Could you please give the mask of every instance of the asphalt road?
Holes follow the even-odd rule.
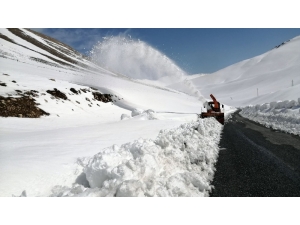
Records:
[[[229,121],[225,124],[220,144],[220,150],[214,179],[212,183],[215,187],[210,194],[211,197],[265,197],[269,196],[276,197],[300,197],[300,137],[272,130],[242,117],[236,112]]]

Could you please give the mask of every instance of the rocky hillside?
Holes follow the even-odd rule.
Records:
[[[60,103],[70,102],[73,104],[72,111],[76,110],[81,103],[81,110],[84,104],[90,107],[100,107],[100,103],[112,103],[122,99],[107,93],[102,93],[98,90],[84,85],[73,85],[65,83],[62,86],[61,82],[52,78],[48,79],[26,76],[26,77],[13,73],[0,73],[0,84],[1,88],[0,95],[0,117],[37,118],[43,116],[48,116],[53,113],[60,116],[52,105]],[[20,63],[31,65],[36,65],[45,69],[55,68],[58,69],[64,69],[68,71],[95,72],[101,72],[103,69],[94,64],[80,53],[68,46],[52,38],[29,29],[8,28],[10,29],[0,29],[0,57]],[[62,104],[61,110],[66,111],[66,104]],[[111,75],[120,76],[112,73],[106,72]]]
[[[85,56],[75,50],[69,46],[50,37],[40,33],[34,31],[29,29],[10,28],[6,29],[0,29],[0,42],[3,47],[4,40],[10,42],[12,47],[15,50],[13,55],[11,51],[5,51],[4,49],[0,49],[0,57],[7,58],[14,60],[20,60],[18,56],[22,55],[22,50],[26,49],[30,52],[27,57],[32,61],[38,62],[44,64],[60,68],[70,69],[74,71],[78,70],[81,71],[95,72],[104,71],[110,75],[119,76],[123,76],[119,74],[117,75],[106,70],[100,67],[93,63]]]

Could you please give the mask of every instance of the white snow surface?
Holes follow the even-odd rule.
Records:
[[[240,107],[259,104],[269,103],[274,101],[293,100],[297,101],[300,96],[300,78],[299,74],[300,68],[300,36],[299,36],[287,41],[280,46],[258,56],[242,61],[210,74],[201,74],[190,80],[206,99],[210,99],[209,95],[213,94],[219,102],[231,106]],[[181,84],[178,83],[167,86],[170,88],[175,88],[180,89]]]
[[[75,184],[71,187],[57,186],[53,188],[51,196],[89,196],[146,197],[150,197],[157,196],[161,197],[198,196],[209,196],[209,192],[212,187],[210,183],[213,179],[218,153],[218,146],[222,125],[218,123],[214,118],[207,119],[180,125],[179,128],[168,130],[161,130],[158,136],[155,140],[141,139],[120,146],[114,145],[101,151],[88,160],[84,159],[79,161],[83,167],[83,171],[91,188],[87,188],[79,184]]]
[[[299,124],[299,116],[300,80],[299,72],[300,70],[300,35],[280,44],[273,49],[256,57],[239,62],[211,74],[205,74],[193,75],[189,81],[193,83],[199,90],[205,98],[208,98],[211,93],[222,103],[228,106],[242,107],[241,115],[271,128],[298,135],[300,131]],[[181,83],[168,85],[168,87],[180,90]]]
[[[189,76],[181,72],[176,84],[165,72],[177,66],[171,62],[163,65],[162,75],[155,67],[155,79],[139,76],[138,80],[122,75],[122,71],[112,72],[99,66],[58,44],[31,33],[27,30],[20,29],[27,35],[77,62],[73,64],[16,36],[7,29],[0,29],[0,33],[16,43],[12,43],[0,37],[0,82],[7,86],[0,86],[0,96],[20,98],[16,90],[23,91],[35,90],[39,92],[33,98],[40,108],[51,115],[39,118],[0,117],[0,196],[208,196],[214,174],[222,128],[219,123],[212,119],[198,120],[197,114],[203,111],[203,96],[210,101],[209,95],[213,94],[221,104],[225,105],[225,123],[237,106],[242,109],[241,115],[272,128],[295,134],[300,135],[299,120],[300,110],[299,95],[300,47],[300,35],[261,55],[235,64],[211,74],[200,74]],[[113,102],[107,103],[96,101],[92,93],[96,91],[112,95]],[[55,88],[67,95],[68,101],[51,96],[47,91]],[[160,53],[146,59],[155,60],[162,57]],[[146,43],[139,43],[137,50],[143,50]],[[84,91],[77,95],[72,92],[71,88]],[[139,56],[135,63],[142,61]],[[147,65],[153,65],[147,61]]]
[[[72,65],[62,65],[44,55],[48,55],[54,58],[59,58],[16,36],[6,29],[0,29],[0,33],[27,48],[15,44],[0,38],[0,82],[7,86],[0,86],[0,96],[20,98],[16,90],[23,92],[33,90],[38,92],[33,98],[40,108],[51,115],[37,118],[0,117],[0,196],[49,196],[57,192],[53,191],[53,187],[67,187],[71,189],[73,184],[80,186],[82,172],[86,172],[92,184],[89,190],[93,192],[96,187],[102,190],[94,195],[106,195],[103,186],[95,187],[93,181],[101,180],[104,176],[96,177],[91,175],[94,167],[96,172],[96,162],[101,162],[108,165],[105,172],[109,173],[115,168],[122,168],[126,166],[123,161],[133,162],[137,169],[130,179],[128,171],[115,181],[110,177],[106,177],[105,184],[110,183],[116,190],[123,182],[130,190],[140,184],[131,180],[141,176],[141,183],[144,191],[137,190],[126,195],[141,195],[150,196],[152,191],[144,188],[153,181],[153,189],[162,190],[161,195],[176,196],[182,195],[199,196],[207,196],[214,170],[213,165],[217,152],[217,144],[220,136],[221,128],[218,123],[211,122],[202,126],[215,127],[215,139],[211,140],[193,131],[194,137],[187,138],[185,132],[192,130],[191,125],[198,122],[197,113],[202,112],[202,102],[196,97],[159,85],[133,80],[106,70],[76,55],[71,55],[72,59],[88,66],[84,67],[80,64]],[[172,172],[167,170],[164,178],[162,172],[163,168],[174,168],[179,162],[171,162],[175,160],[192,164],[185,158],[193,153],[184,152],[176,157],[178,144],[167,147],[156,141],[161,130],[160,139],[169,141],[168,130],[177,129],[172,136],[181,132],[181,140],[191,140],[189,149],[195,151],[194,142],[201,142],[202,147],[196,150],[210,158],[203,174],[190,174],[187,166]],[[114,102],[105,103],[95,100],[93,95],[94,91],[112,95]],[[46,91],[55,88],[67,95],[67,100],[54,97]],[[168,178],[173,191],[169,192],[166,186],[157,184],[158,180],[166,182]],[[27,34],[47,45],[51,45],[42,38],[23,30]],[[135,156],[133,152],[134,146],[141,149],[137,152],[145,151],[145,155]],[[95,163],[85,164],[83,159],[88,159],[94,155]],[[183,172],[191,175],[185,182],[181,180]],[[151,178],[146,179],[152,168],[158,166]],[[114,154],[124,156],[125,158],[116,157],[116,162],[109,158]],[[74,94],[71,89],[81,90],[81,94]],[[176,181],[180,186],[180,190],[175,191]],[[147,156],[153,149],[157,151],[151,155]],[[129,178],[132,187],[126,183]],[[153,192],[155,196],[160,196],[158,192]],[[171,151],[169,159],[166,154]],[[45,61],[34,60],[33,58],[40,59]],[[207,152],[211,145],[211,152]],[[108,196],[114,194],[106,192]],[[97,158],[103,156],[102,160]],[[209,176],[205,174],[210,171]],[[87,196],[86,192],[81,194]]]
[[[249,106],[243,107],[240,113],[242,116],[249,119],[259,123],[269,128],[276,130],[278,130],[296,135],[300,135],[300,98],[298,98],[298,101],[292,100],[280,101],[254,105],[255,106]]]

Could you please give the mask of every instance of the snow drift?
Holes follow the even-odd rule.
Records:
[[[269,128],[276,130],[278,130],[297,135],[300,135],[300,98],[298,98],[298,101],[292,100],[281,101],[262,104],[258,104],[254,106],[250,105],[243,108],[240,114],[244,117],[259,123]]]
[[[209,118],[190,123],[182,124],[179,128],[168,130],[161,130],[158,136],[155,140],[141,139],[120,146],[114,145],[101,151],[90,159],[83,159],[79,161],[83,167],[83,171],[89,184],[90,189],[76,183],[71,187],[56,186],[53,190],[52,196],[141,196],[175,196],[208,196],[212,188],[210,183],[213,179],[219,149],[218,145],[221,135],[222,125],[217,122],[214,118]]]

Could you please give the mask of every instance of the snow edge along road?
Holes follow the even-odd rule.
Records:
[[[300,98],[298,98],[298,101],[293,100],[289,100],[273,102],[263,104],[251,105],[242,108],[240,115],[255,122],[259,123],[268,128],[271,128],[275,130],[278,130],[300,136]]]
[[[161,130],[159,134],[155,140],[141,139],[120,146],[114,145],[103,150],[97,154],[90,158],[78,159],[78,163],[81,167],[83,172],[80,177],[86,177],[86,185],[75,183],[70,187],[56,185],[52,190],[52,196],[61,197],[68,196],[97,197],[95,196],[119,197],[123,196],[134,197],[168,197],[191,196],[208,197],[212,187],[211,183],[214,177],[215,167],[219,151],[219,144],[223,127],[213,118],[201,119],[196,122],[186,123],[177,128],[169,130]]]

